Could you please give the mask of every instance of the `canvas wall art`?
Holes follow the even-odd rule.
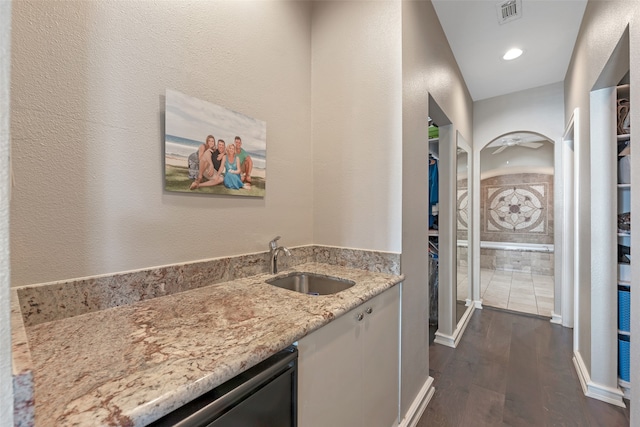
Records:
[[[165,191],[210,195],[228,195],[264,197],[266,190],[266,123],[262,121],[213,103],[186,95],[174,90],[166,89],[165,121]]]

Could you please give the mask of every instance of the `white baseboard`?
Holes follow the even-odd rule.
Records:
[[[453,335],[447,335],[437,331],[436,330],[435,335],[434,343],[442,345],[453,348],[456,348],[455,336]]]
[[[551,320],[550,322],[554,324],[558,324],[562,325],[562,316],[552,312]]]
[[[580,353],[578,351],[574,351],[573,363],[575,367],[585,396],[617,406],[627,408],[623,400],[624,394],[618,387],[614,388],[595,383],[591,381],[590,374],[585,365]]]
[[[578,351],[574,351],[573,363],[577,373],[584,394],[586,395],[587,391],[587,382],[591,379],[589,374],[579,352]]]
[[[474,304],[467,309],[458,323],[458,327],[454,333],[455,337],[455,341],[456,347],[459,342],[469,322],[472,315],[476,308]]]
[[[434,394],[435,390],[433,386],[434,378],[429,376],[428,378],[412,403],[399,425],[399,427],[415,427],[422,416],[427,406]]]
[[[476,308],[475,305],[471,305],[469,309],[467,309],[458,323],[457,327],[454,331],[453,335],[449,335],[443,334],[438,331],[435,332],[435,337],[434,342],[443,345],[453,348],[456,348],[466,328],[473,313]]]

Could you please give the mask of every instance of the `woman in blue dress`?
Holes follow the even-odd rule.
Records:
[[[241,171],[239,158],[236,156],[235,145],[231,143],[227,148],[224,160],[225,169],[224,182],[225,187],[232,189],[242,189],[240,188],[250,189],[249,185],[245,183],[244,186],[240,176]]]

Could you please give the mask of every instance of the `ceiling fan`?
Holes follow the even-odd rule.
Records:
[[[498,146],[498,148],[492,152],[493,155],[497,154],[505,150],[510,147],[519,146],[525,147],[527,148],[536,149],[544,145],[542,142],[534,142],[526,141],[519,137],[513,137],[509,138],[503,138],[492,146]]]

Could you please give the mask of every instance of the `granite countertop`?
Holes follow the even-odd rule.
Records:
[[[354,286],[338,294],[322,296],[311,296],[281,289],[264,282],[274,275],[262,274],[136,303],[26,327],[34,370],[37,426],[92,426],[97,425],[144,426],[256,364],[374,296],[402,281],[402,276],[365,271],[318,263],[307,263],[281,272],[278,276],[297,271],[322,274],[356,281]]]

